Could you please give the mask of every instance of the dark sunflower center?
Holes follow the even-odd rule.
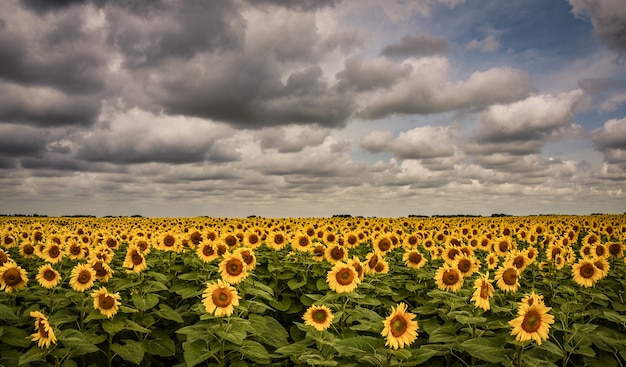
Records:
[[[374,270],[378,272],[382,272],[385,268],[384,263],[382,262],[378,262],[374,268]]]
[[[457,284],[459,280],[459,275],[457,271],[453,270],[448,270],[443,273],[443,275],[442,280],[444,284],[449,286]]]
[[[508,250],[509,246],[508,242],[504,241],[501,241],[498,246],[499,250],[502,252],[506,252]]]
[[[30,255],[34,253],[34,246],[33,246],[29,244],[23,246],[23,251],[26,255]],[[0,264],[2,261],[1,259],[2,257],[0,254]]]
[[[509,285],[513,285],[516,284],[517,280],[517,273],[515,269],[508,269],[503,272],[502,278],[505,284]]]
[[[314,255],[318,256],[322,256],[324,253],[324,247],[322,246],[318,246],[313,250]]]
[[[610,245],[608,250],[611,255],[614,256],[618,256],[622,250],[621,245],[618,243],[614,243]]]
[[[587,263],[581,266],[579,271],[580,275],[584,278],[592,278],[595,272],[594,266],[591,264]]]
[[[285,240],[283,235],[281,234],[277,234],[274,238],[274,243],[278,245],[282,245]]]
[[[460,271],[465,273],[469,271],[471,268],[471,261],[470,261],[466,259],[461,259],[458,264],[457,266]]]
[[[37,323],[37,330],[42,339],[43,337],[44,339],[49,337],[49,333],[45,330],[45,325],[43,321],[42,320],[38,320]]]
[[[134,265],[136,266],[142,264],[143,262],[143,257],[137,251],[133,251],[132,255],[131,256],[131,260],[133,264]]]
[[[202,238],[200,234],[197,232],[195,232],[191,234],[190,237],[191,242],[195,245],[198,245],[201,241],[202,243]]]
[[[487,282],[483,281],[480,288],[480,298],[485,299],[489,298],[489,285]]]
[[[356,245],[358,242],[358,237],[354,235],[349,235],[346,241],[351,245]]]
[[[411,252],[409,255],[408,259],[411,263],[418,264],[422,261],[422,255],[419,253],[415,252]]]
[[[227,246],[232,247],[236,245],[237,243],[237,239],[235,236],[231,235],[230,235],[225,238],[225,242]]]
[[[227,264],[226,269],[227,273],[232,276],[237,276],[241,274],[243,269],[243,265],[239,260],[233,259],[235,260],[230,260]]]
[[[407,322],[403,316],[397,315],[390,322],[390,326],[391,332],[394,337],[399,337],[403,335],[406,331],[408,327],[408,326]]]
[[[148,246],[148,243],[145,241],[138,241],[137,244],[138,248],[142,251],[143,251],[147,250]]]
[[[48,254],[51,258],[55,258],[59,256],[60,254],[60,250],[58,246],[53,246],[49,249]]]
[[[70,253],[73,255],[78,255],[80,254],[82,250],[80,246],[76,245],[72,245],[70,248]]]
[[[175,239],[173,236],[169,235],[166,236],[165,236],[163,240],[163,244],[168,247],[170,247],[174,246],[175,240]]]
[[[56,278],[56,274],[53,270],[49,269],[48,269],[44,272],[43,277],[44,279],[48,281],[52,281]]]
[[[540,328],[541,324],[541,317],[536,310],[532,310],[527,312],[521,325],[522,328],[525,332],[530,333],[536,332]]]
[[[418,238],[415,236],[410,236],[408,239],[408,243],[412,246],[416,245],[418,242]]]
[[[205,245],[202,250],[202,252],[204,256],[209,256],[213,255],[215,251],[214,250],[211,245]]]
[[[230,305],[232,300],[232,295],[228,289],[222,288],[218,288],[213,292],[212,296],[212,300],[214,304],[218,307],[226,307]]]
[[[384,238],[380,240],[378,244],[379,249],[384,252],[388,251],[391,247],[392,246],[392,242],[388,239],[386,238]]]
[[[299,238],[298,243],[300,246],[305,247],[309,245],[309,239],[307,237],[303,236]]]
[[[106,276],[108,272],[107,271],[104,266],[102,262],[99,261],[99,262],[94,263],[92,267],[95,271],[96,272],[96,276],[101,277]]]
[[[7,236],[5,236],[4,239],[4,244],[8,246],[12,244],[13,243],[13,239],[11,237]]]
[[[602,256],[605,254],[605,250],[604,246],[597,246],[595,249],[596,255],[601,257]]]
[[[312,318],[314,322],[319,323],[323,323],[327,320],[328,316],[326,310],[320,309],[322,310],[315,310],[312,315]]]
[[[344,256],[344,251],[342,248],[338,247],[333,247],[335,248],[332,248],[330,253],[332,258],[335,260],[339,260],[343,258]]]
[[[251,234],[248,238],[249,243],[251,244],[255,244],[259,242],[259,237],[255,234]]]
[[[114,239],[113,238],[109,238],[106,243],[107,246],[111,248],[113,248],[117,246],[117,241]]]
[[[18,284],[22,281],[21,274],[19,270],[15,268],[11,268],[11,269],[6,270],[3,277],[5,283],[9,286],[14,286]]]
[[[112,297],[105,294],[99,296],[99,305],[101,309],[107,310],[112,309],[115,305],[115,299]]]
[[[336,279],[339,284],[344,286],[352,283],[354,279],[354,273],[348,268],[343,268],[338,271],[336,275]]]
[[[520,269],[523,267],[525,262],[523,256],[518,256],[513,260],[513,264],[516,268]]]
[[[374,268],[378,262],[378,256],[374,254],[375,255],[371,256],[370,260],[368,261],[368,265],[370,268]]]
[[[78,282],[82,284],[86,284],[86,283],[90,282],[92,276],[91,276],[90,272],[86,271],[83,271],[78,275],[77,280]]]

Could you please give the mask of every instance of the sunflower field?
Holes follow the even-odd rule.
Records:
[[[626,215],[595,215],[591,216],[348,218],[148,218],[0,217],[0,366],[305,366],[626,366]]]

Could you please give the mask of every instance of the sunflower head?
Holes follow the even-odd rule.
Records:
[[[304,324],[311,326],[320,331],[327,330],[330,326],[334,317],[330,310],[327,306],[321,305],[311,305],[306,311],[303,316]]]
[[[414,342],[417,338],[418,322],[414,320],[415,316],[414,314],[407,312],[407,306],[405,303],[401,303],[397,305],[397,307],[393,308],[391,313],[383,322],[383,328],[381,335],[386,338],[386,345],[394,349],[404,348]]]

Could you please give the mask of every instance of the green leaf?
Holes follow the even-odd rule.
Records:
[[[269,302],[270,306],[271,306],[279,311],[283,312],[287,311],[290,307],[292,302],[291,298],[285,296],[278,300],[273,300]]]
[[[218,328],[215,332],[216,335],[220,337],[237,345],[242,345],[243,341],[247,337],[246,326],[244,323],[239,322],[235,322],[231,320],[224,329]]]
[[[30,348],[27,352],[21,355],[19,359],[19,364],[21,365],[39,361],[45,361],[47,356],[52,349],[48,348],[42,349],[36,346]]]
[[[457,321],[463,324],[471,325],[478,324],[482,324],[486,322],[488,318],[482,317],[476,317],[460,315],[457,315],[455,318]]]
[[[125,360],[134,364],[140,364],[143,359],[144,355],[144,350],[143,346],[140,342],[132,340],[125,340],[125,344],[122,345],[115,343],[111,345],[111,349],[119,356]]]
[[[373,337],[369,336],[359,336],[357,337],[347,338],[340,340],[332,346],[341,354],[348,356],[361,356],[364,354],[373,354],[376,348],[384,346],[384,341],[380,338]]]
[[[19,328],[11,326],[7,326],[3,331],[0,337],[0,341],[8,345],[19,347],[27,347],[31,345],[31,339],[29,334],[25,331]]]
[[[302,279],[292,278],[287,283],[288,287],[293,290],[298,289],[307,284],[307,280],[306,279]]]
[[[460,344],[460,348],[464,350],[469,354],[477,359],[486,361],[492,363],[503,363],[506,361],[506,357],[509,353],[504,349],[505,341],[501,338],[474,338],[465,341]]]
[[[140,325],[134,321],[130,320],[131,319],[126,319],[125,322],[125,328],[128,330],[136,331],[142,333],[148,334],[151,330]]]
[[[211,357],[214,354],[208,350],[206,342],[201,340],[196,340],[192,342],[185,342],[182,344],[183,350],[183,354],[185,362],[187,367],[192,367],[203,362]]]
[[[278,348],[288,345],[289,334],[285,328],[276,320],[270,316],[263,316],[264,320],[265,326],[266,331],[259,335],[256,340],[264,344],[269,345],[273,347]],[[254,323],[254,321],[251,317],[250,323]]]
[[[242,344],[238,349],[244,358],[251,360],[255,362],[255,364],[266,364],[270,363],[271,359],[270,355],[262,344],[251,340],[244,340]]]
[[[3,304],[0,304],[0,320],[6,320],[8,321],[17,320],[18,318],[15,314],[10,307]]]
[[[150,293],[144,296],[135,293],[132,297],[132,301],[134,305],[137,309],[141,311],[145,311],[150,309],[156,306],[159,302],[159,297],[154,294]]]
[[[603,312],[603,314],[604,318],[612,322],[623,325],[626,325],[626,316],[620,314],[616,312],[609,310],[607,310]]]
[[[102,327],[104,331],[111,335],[113,335],[120,331],[124,329],[125,325],[124,321],[119,319],[113,319],[109,320],[106,320],[102,322]]]
[[[163,304],[159,304],[159,310],[154,312],[156,315],[163,319],[165,319],[173,321],[179,323],[184,323],[184,321],[181,315],[176,311],[167,305]]]
[[[418,349],[411,349],[412,354],[410,360],[403,362],[403,366],[414,366],[421,365],[427,362],[431,358],[441,354],[439,351],[422,347]]]
[[[98,338],[95,336],[86,334],[78,330],[72,329],[66,329],[59,332],[57,336],[58,342],[70,349],[70,356],[75,357],[81,356],[99,351],[99,349],[96,344],[102,341],[102,338]],[[101,336],[106,340],[106,334]]]
[[[145,352],[149,354],[163,357],[167,357],[175,355],[176,350],[176,346],[175,342],[171,339],[167,333],[158,331],[150,334],[150,336],[155,337],[152,339],[146,339],[142,341]]]
[[[275,350],[274,352],[282,355],[291,356],[296,356],[305,354],[307,352],[311,351],[311,349],[307,347],[312,343],[308,340],[303,340],[298,342],[286,345]]]

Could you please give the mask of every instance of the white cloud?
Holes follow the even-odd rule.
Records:
[[[476,49],[482,52],[492,52],[496,51],[500,48],[500,44],[498,40],[492,35],[488,35],[487,37],[481,40],[474,39],[469,42],[466,46],[466,50],[474,50]]]

